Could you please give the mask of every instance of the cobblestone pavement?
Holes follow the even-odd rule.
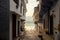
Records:
[[[28,36],[24,36],[26,37],[22,40],[41,40],[36,36],[32,36],[34,37]]]
[[[43,39],[46,40],[53,40],[53,37],[50,36],[46,34],[44,34]]]
[[[30,31],[26,31],[26,33],[23,39],[21,40],[40,40],[40,38],[38,38],[38,34],[35,32],[37,31],[31,30]]]
[[[45,33],[45,30],[43,30],[43,40],[53,40],[53,37],[52,36]]]
[[[40,40],[42,39],[38,37],[38,33],[35,29],[35,31],[33,30],[29,30],[31,31],[26,31],[26,33],[22,39],[19,40]],[[44,32],[43,35],[43,40],[53,40],[53,38],[52,37],[48,35]]]

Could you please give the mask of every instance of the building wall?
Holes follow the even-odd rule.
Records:
[[[23,10],[20,10],[21,15],[22,14],[20,18],[23,20],[25,20],[25,16],[27,11],[26,6],[26,1],[28,0],[22,0],[21,3],[21,9]]]
[[[0,0],[0,28],[1,26],[0,31],[0,40],[9,40],[9,14],[10,16],[9,11],[9,0]]]
[[[16,6],[18,5],[12,0],[10,0],[10,11],[14,11],[15,12],[19,15],[20,15],[21,17],[22,13],[20,13],[21,1],[22,0],[19,0],[19,2],[18,9]]]
[[[50,12],[50,15],[53,14],[53,22],[54,30],[53,28],[54,32],[54,39],[57,40],[58,37],[57,36],[59,32],[58,31],[59,20],[60,18],[59,19],[60,14],[59,16],[60,12],[59,14],[60,4],[60,0],[58,0],[57,4],[54,6]],[[53,11],[55,12],[52,12]]]
[[[10,35],[9,33],[9,39],[12,40],[12,13],[10,12],[11,13],[10,16],[10,25],[9,29],[10,27],[10,33],[9,31]]]
[[[20,30],[20,23],[21,21],[20,21],[20,16],[19,15],[17,15],[15,13],[11,12],[11,15],[10,15],[10,40],[12,40],[12,39],[18,39],[19,35],[18,33],[19,33]],[[13,25],[12,17],[13,18],[12,15],[14,14],[14,15],[16,15],[16,37],[14,38],[12,36],[13,36],[13,28],[12,28],[13,26],[12,26]],[[19,21],[19,24],[18,24],[18,21]],[[16,37],[17,37],[17,38]]]
[[[25,31],[24,26],[25,28],[24,23],[25,25],[25,19],[26,15],[25,17],[27,11],[26,6],[26,1],[28,0],[21,0],[21,6],[20,10],[21,8],[20,13],[22,14],[20,18],[20,36],[23,36],[25,33],[24,34]],[[22,33],[23,35],[21,35]]]
[[[43,24],[42,23],[38,23],[38,30],[39,28],[38,32],[39,30],[39,35],[42,36],[44,32],[43,30],[44,30]]]
[[[43,17],[43,26],[46,32],[48,32],[49,27],[48,23],[49,25],[48,20],[48,10]]]
[[[20,28],[20,16],[23,15],[20,13],[21,0],[18,1],[18,3],[19,5],[18,5],[18,8],[16,7],[17,5],[13,0],[10,0],[10,13],[11,15],[10,15],[10,40],[12,40],[12,39],[18,39],[19,35],[18,33],[19,33],[18,31],[19,31],[18,25],[19,25]],[[13,26],[12,26],[13,24],[12,23],[13,21],[12,21],[12,14],[16,15],[16,37],[14,38],[12,37],[13,36],[13,33],[12,32],[14,31],[12,29]],[[18,21],[19,21],[19,24],[18,24]],[[17,37],[17,38],[16,38]]]
[[[39,6],[38,6],[34,8],[33,19],[34,23],[35,22],[39,21]]]
[[[33,16],[33,20],[36,21],[40,20],[39,19],[38,12],[34,14],[36,15]]]
[[[39,0],[39,12],[41,9],[42,0]]]
[[[42,36],[43,34],[43,24],[38,21],[40,21],[39,18],[39,6],[35,7],[35,10],[33,16],[33,20],[35,24],[36,29],[38,33],[38,35]]]
[[[4,1],[0,0],[1,4],[0,2],[0,28],[1,26],[0,31],[0,40],[12,40],[12,30],[13,32],[12,27],[12,14],[16,15],[16,30],[17,28],[16,33],[17,38],[18,36],[18,21],[20,21],[20,16],[21,16],[20,12],[20,8],[21,4],[20,6],[21,0],[19,0],[19,5],[17,10],[16,5],[16,3],[12,0],[2,0]]]

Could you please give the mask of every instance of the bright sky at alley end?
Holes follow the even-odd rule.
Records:
[[[26,4],[27,9],[26,16],[32,16],[34,11],[34,7],[36,7],[37,6],[39,2],[36,0],[28,0],[28,4]]]
[[[25,29],[30,30],[28,29],[32,30],[30,29],[35,29],[35,25],[34,25],[32,16],[34,12],[34,7],[36,7],[37,6],[39,2],[36,1],[38,0],[28,0],[28,4],[26,4],[27,11],[26,14],[26,18]]]

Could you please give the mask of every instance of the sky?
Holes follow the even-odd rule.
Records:
[[[34,7],[36,7],[39,2],[38,2],[35,0],[28,0],[28,4],[26,4],[27,9],[26,16],[32,16],[34,11]]]
[[[26,19],[25,28],[28,30],[36,28],[35,27],[35,25],[34,25],[32,16],[34,12],[34,7],[36,7],[37,6],[39,2],[36,0],[28,0],[28,3],[26,5],[27,10],[26,15]]]

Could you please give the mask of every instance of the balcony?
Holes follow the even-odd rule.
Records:
[[[10,11],[15,12],[17,14],[21,16],[22,14],[20,12],[20,4],[17,8],[17,4],[12,0],[10,0]]]
[[[25,21],[25,16],[22,15],[20,18],[21,19],[24,21]]]

